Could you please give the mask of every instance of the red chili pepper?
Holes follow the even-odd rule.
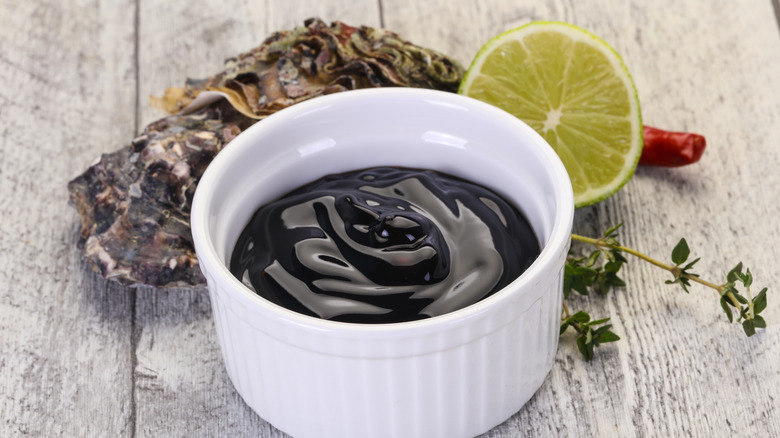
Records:
[[[706,146],[706,141],[704,137],[698,134],[667,131],[647,126],[644,126],[644,148],[639,163],[643,165],[671,167],[683,166],[697,162],[702,155]]]

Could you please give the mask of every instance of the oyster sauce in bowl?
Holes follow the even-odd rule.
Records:
[[[518,411],[540,386],[552,365],[558,339],[563,267],[569,244],[573,213],[573,198],[567,174],[555,152],[527,125],[495,107],[458,95],[430,90],[394,88],[350,91],[317,98],[286,109],[249,128],[225,148],[210,165],[197,188],[191,218],[195,248],[208,283],[216,328],[227,372],[238,392],[260,416],[295,437],[331,436],[466,437],[485,432]],[[228,266],[239,236],[258,208],[320,177],[376,167],[430,169],[486,187],[523,213],[542,248],[525,272],[485,298],[464,307],[421,320],[375,324],[334,321],[296,312],[262,297],[231,273]]]

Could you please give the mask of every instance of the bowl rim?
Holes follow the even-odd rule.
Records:
[[[371,88],[336,93],[307,100],[274,113],[243,131],[220,152],[209,165],[199,181],[193,200],[190,217],[193,241],[201,270],[215,281],[246,306],[254,306],[266,316],[284,324],[319,332],[337,333],[348,336],[367,335],[379,338],[413,333],[418,334],[434,332],[468,323],[513,298],[514,294],[501,292],[508,289],[518,290],[523,294],[529,293],[532,288],[523,285],[539,283],[541,275],[546,275],[545,267],[556,263],[564,248],[568,249],[574,210],[573,192],[568,174],[562,162],[551,146],[534,130],[521,120],[499,108],[466,96],[437,90],[414,88]],[[470,110],[484,112],[501,123],[506,123],[523,132],[530,140],[543,146],[539,152],[550,166],[554,183],[553,190],[559,200],[548,240],[537,258],[527,270],[499,291],[469,306],[438,316],[416,321],[376,324],[366,324],[332,321],[298,313],[263,298],[246,286],[231,273],[218,254],[207,226],[210,214],[206,209],[214,195],[214,185],[223,173],[229,171],[228,165],[253,144],[253,138],[286,123],[302,114],[324,109],[332,105],[388,98],[392,99],[427,100],[436,99],[439,104],[465,106]]]

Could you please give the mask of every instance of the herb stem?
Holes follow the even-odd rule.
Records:
[[[749,285],[745,287],[745,291],[747,296],[747,300],[748,310],[747,319],[751,320],[754,319],[755,315],[754,310],[754,305],[752,295],[750,290],[750,286]]]
[[[601,249],[608,248],[630,254],[667,271],[675,275],[679,274],[679,267],[668,265],[631,248],[626,247],[605,242],[604,239],[596,239],[575,234],[570,236],[574,240],[593,245]],[[700,277],[683,273],[681,276],[688,279],[713,289],[722,296],[725,289],[723,285],[718,285],[700,278]],[[725,293],[728,299],[738,308],[740,307],[739,302],[731,291]]]
[[[570,318],[572,316],[568,307],[565,298],[562,302],[563,309],[565,316],[566,319]]]
[[[565,321],[572,317],[572,315],[569,309],[565,299],[563,300],[562,301],[562,306],[564,314],[564,317],[560,320]],[[582,327],[579,322],[575,321],[571,321],[570,323],[577,333],[581,333],[582,331]]]
[[[609,329],[613,326],[607,323],[609,318],[592,320],[589,314],[583,311],[578,311],[572,315],[566,299],[573,290],[584,296],[593,290],[603,296],[613,288],[626,286],[626,282],[617,275],[622,266],[628,262],[624,252],[671,273],[674,278],[664,283],[671,285],[679,285],[687,294],[692,281],[712,289],[718,294],[720,306],[730,322],[734,322],[735,315],[732,309],[736,309],[736,321],[740,323],[746,335],[750,337],[756,333],[756,329],[766,328],[767,324],[763,317],[758,314],[767,307],[767,288],[763,288],[757,296],[753,297],[750,287],[754,279],[749,268],[743,273],[743,263],[739,263],[726,274],[726,283],[716,284],[701,278],[691,270],[700,258],[689,261],[690,249],[685,239],[680,239],[671,252],[670,264],[664,263],[636,250],[621,245],[617,238],[617,231],[623,224],[619,224],[608,228],[600,238],[587,237],[571,233],[571,240],[580,242],[592,247],[587,255],[578,256],[571,251],[567,257],[564,273],[560,333],[563,334],[570,326],[577,332],[576,343],[579,350],[588,362],[593,358],[594,348],[604,343],[613,342],[621,339]],[[744,286],[746,297],[742,296],[737,287],[738,282]]]

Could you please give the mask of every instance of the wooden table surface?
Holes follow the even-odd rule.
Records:
[[[668,274],[633,259],[623,275],[629,286],[604,297],[572,298],[571,305],[611,319],[622,341],[599,348],[593,362],[582,361],[571,335],[563,335],[552,371],[539,391],[516,415],[484,436],[780,436],[780,305],[775,293],[780,282],[778,218],[780,214],[780,5],[777,0],[705,1],[588,1],[548,0],[504,1],[441,0],[305,1],[278,0],[225,2],[142,0],[85,1],[0,0],[0,225],[0,436],[114,436],[118,437],[205,436],[286,436],[252,412],[233,389],[222,364],[206,290],[130,288],[104,281],[87,268],[76,245],[79,225],[76,212],[67,202],[66,183],[83,171],[100,153],[113,151],[128,143],[146,124],[164,115],[148,105],[148,96],[221,70],[222,60],[258,45],[271,31],[292,28],[312,16],[391,29],[416,43],[447,53],[466,65],[485,41],[501,32],[533,20],[562,20],[584,27],[605,39],[622,55],[636,82],[646,125],[703,133],[709,146],[700,164],[677,169],[641,168],[616,197],[576,212],[575,232],[593,235],[618,222],[624,222],[623,243],[665,260],[678,238],[686,236],[704,277],[720,282],[725,272],[740,260],[750,267],[758,287],[769,286],[768,328],[750,339],[722,314],[714,291],[695,285],[689,295],[663,284]]]

